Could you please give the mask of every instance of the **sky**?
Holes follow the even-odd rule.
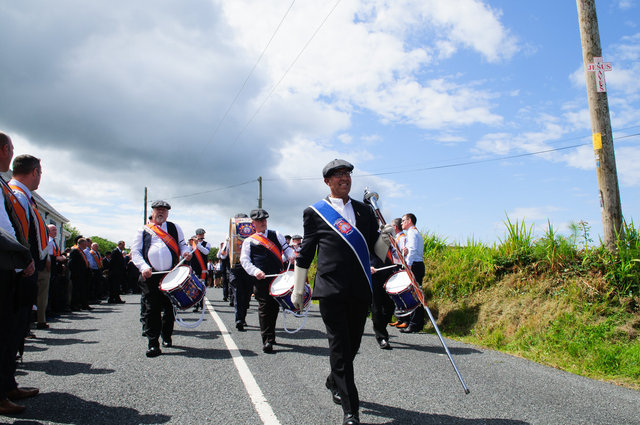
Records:
[[[302,210],[329,194],[321,176],[324,165],[336,157],[354,163],[351,197],[361,201],[365,187],[379,194],[379,205],[387,221],[411,211],[417,216],[417,228],[451,243],[498,242],[505,238],[505,220],[525,222],[539,238],[550,224],[561,234],[568,234],[570,223],[587,222],[596,243],[603,233],[576,1],[451,0],[232,0],[140,0],[136,1],[0,0],[0,129],[12,137],[16,155],[27,153],[42,158],[43,177],[38,192],[84,235],[131,242],[144,217],[144,192],[147,187],[149,203],[162,198],[172,205],[169,220],[178,223],[189,236],[202,226],[210,243],[221,243],[228,235],[230,216],[257,208],[262,177],[262,205],[270,214],[268,226],[285,234],[302,233]],[[628,222],[640,223],[640,0],[596,1],[603,58],[613,66],[606,79],[623,215]]]

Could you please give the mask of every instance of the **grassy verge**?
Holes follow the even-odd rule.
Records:
[[[617,252],[611,253],[602,247],[588,247],[588,234],[583,231],[583,247],[573,239],[557,235],[550,224],[545,236],[536,240],[532,236],[532,230],[523,223],[512,223],[507,219],[507,233],[500,243],[490,247],[470,240],[465,246],[447,246],[434,235],[425,234],[425,263],[427,270],[424,282],[424,288],[443,334],[467,342],[510,353],[577,374],[614,383],[640,390],[640,244],[637,230],[632,223],[626,227],[626,239],[618,244]]]

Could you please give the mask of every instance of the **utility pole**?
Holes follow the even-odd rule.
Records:
[[[576,0],[577,4],[583,59],[585,66],[586,83],[593,137],[593,145],[595,158],[605,245],[609,251],[615,251],[617,238],[624,239],[622,220],[622,213],[617,174],[605,78],[605,72],[611,70],[611,65],[603,62],[595,4],[595,0]]]
[[[259,193],[258,204],[258,208],[262,208],[262,177],[260,176],[258,177],[259,187]]]
[[[143,226],[147,224],[147,187],[145,187],[144,192],[144,213],[143,222]]]

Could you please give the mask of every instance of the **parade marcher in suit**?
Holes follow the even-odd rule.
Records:
[[[125,301],[121,299],[120,295],[121,291],[121,285],[126,283],[126,266],[123,252],[125,247],[125,241],[119,241],[116,248],[112,249],[109,272],[109,294],[108,303],[114,304],[125,303]]]
[[[30,155],[21,155],[14,158],[12,166],[13,177],[8,184],[20,202],[14,206],[21,223],[23,233],[27,238],[35,267],[36,273],[32,276],[22,278],[18,288],[19,308],[25,338],[30,334],[30,324],[32,320],[32,307],[36,305],[39,293],[44,299],[42,303],[46,305],[50,276],[50,265],[48,255],[48,244],[49,240],[48,229],[36,206],[32,194],[39,186],[42,174],[40,159]],[[40,324],[41,329],[48,328],[46,322],[45,309],[38,318],[42,320]],[[24,341],[18,351],[23,352]]]
[[[296,234],[292,236],[291,241],[291,246],[297,256],[301,249],[302,240],[302,236]]]
[[[191,258],[191,252],[184,239],[182,229],[177,225],[167,220],[171,206],[165,201],[160,200],[152,203],[152,213],[150,222],[137,232],[131,248],[132,258],[141,274],[140,286],[142,290],[142,297],[145,307],[142,311],[143,329],[148,341],[147,357],[155,357],[160,355],[159,338],[162,337],[162,344],[166,347],[172,347],[172,336],[175,317],[172,303],[168,296],[161,292],[159,285],[166,274],[153,274],[153,272],[171,271],[179,262],[182,257],[188,262]]]
[[[89,261],[84,252],[87,247],[87,240],[80,235],[76,240],[76,245],[73,246],[69,254],[69,267],[72,286],[71,306],[72,310],[92,310],[89,304],[90,270]]]
[[[402,249],[406,264],[410,267],[417,283],[421,286],[425,273],[425,269],[423,257],[424,243],[422,236],[415,226],[417,220],[415,215],[411,213],[407,213],[402,218],[402,227],[406,234],[406,243]],[[421,305],[411,314],[409,323],[407,327],[401,330],[402,333],[413,333],[421,331],[424,325],[424,307]]]
[[[343,425],[359,424],[359,395],[355,384],[353,363],[360,344],[372,297],[372,288],[369,259],[372,254],[385,258],[393,231],[391,226],[386,226],[379,234],[377,221],[372,209],[363,203],[350,198],[352,164],[337,158],[323,168],[324,181],[331,191],[328,197],[305,209],[303,214],[304,232],[301,250],[296,260],[295,279],[292,301],[297,308],[303,308],[304,286],[308,270],[317,252],[317,270],[312,298],[319,300],[320,313],[326,328],[329,343],[331,372],[324,385],[331,391],[334,402],[342,405],[344,416]]]
[[[20,202],[6,182],[0,176],[0,184],[3,195],[4,207],[0,207],[0,229],[2,229],[2,253],[0,265],[0,415],[9,415],[21,413],[25,410],[25,406],[14,403],[14,401],[37,395],[39,390],[35,388],[29,389],[19,388],[15,379],[16,365],[16,357],[20,344],[24,337],[24,332],[20,325],[19,304],[17,300],[18,288],[23,279],[35,275],[35,265],[27,236],[23,233],[22,217],[17,214],[15,209],[20,208]],[[8,172],[13,155],[13,145],[11,139],[4,133],[0,132],[0,172]]]
[[[276,323],[280,309],[280,305],[269,293],[269,286],[274,278],[264,278],[268,275],[279,273],[284,270],[285,266],[282,260],[283,255],[289,262],[295,260],[295,254],[278,230],[267,230],[267,219],[270,214],[260,208],[251,211],[251,220],[256,232],[244,240],[240,254],[240,262],[243,268],[251,278],[253,285],[253,292],[258,302],[258,317],[260,321],[260,333],[262,337],[262,351],[269,353],[273,352],[273,346],[276,342]]]
[[[206,232],[201,228],[197,228],[195,236],[190,243],[193,254],[190,263],[193,271],[206,286],[207,270],[207,258],[211,247],[209,243],[204,240]],[[198,303],[196,305],[193,311],[195,312],[204,307],[204,298]]]
[[[230,301],[230,306],[234,306],[234,301],[233,288],[230,288],[229,286],[231,278],[231,269],[234,265],[230,265],[228,241],[222,243],[216,257],[221,261],[222,282],[223,296],[223,301],[225,302]],[[242,215],[246,217],[246,213]]]

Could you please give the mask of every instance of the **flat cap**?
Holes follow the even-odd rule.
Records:
[[[238,213],[233,217],[236,218],[248,218],[248,216],[244,213]]]
[[[334,159],[326,165],[323,169],[323,178],[330,177],[333,172],[339,169],[344,168],[348,169],[348,171],[352,171],[355,167],[350,163],[341,159]]]
[[[302,239],[302,236],[297,234],[296,234],[292,236],[292,239]]]
[[[153,208],[165,208],[169,210],[171,208],[170,204],[163,200],[156,200],[158,201],[154,201],[151,206]]]
[[[250,218],[253,220],[257,220],[266,219],[270,216],[266,210],[259,208],[261,209],[255,209],[250,212]]]
[[[195,232],[196,234],[197,235],[201,235],[206,233],[204,229],[200,228],[198,228],[198,230],[197,228]]]

